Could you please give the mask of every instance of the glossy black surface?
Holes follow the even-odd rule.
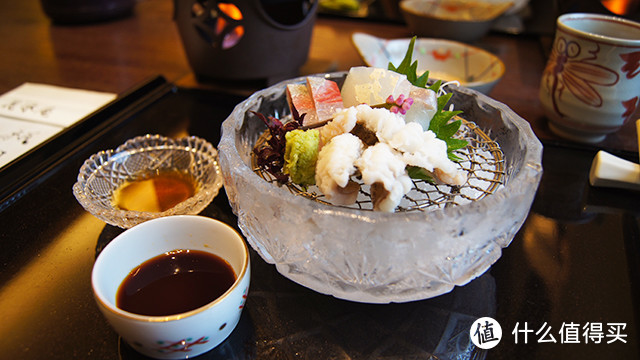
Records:
[[[201,358],[214,359],[451,359],[462,353],[461,359],[640,359],[638,327],[639,321],[640,195],[634,192],[591,188],[586,178],[595,151],[546,144],[544,152],[544,175],[530,215],[513,242],[489,271],[469,284],[437,298],[403,304],[375,305],[349,302],[313,292],[279,275],[275,269],[252,252],[252,281],[246,308],[239,324],[229,339]],[[72,154],[0,213],[0,359],[133,359],[142,358],[119,338],[98,310],[92,296],[90,277],[93,262],[99,250],[122,230],[105,224],[84,211],[74,198],[71,189],[83,160],[99,150],[113,148],[134,136],[156,132],[170,136],[187,133],[208,139],[216,146],[221,123],[242,98],[161,86],[162,95],[141,103],[140,109],[127,112],[126,118]],[[561,344],[561,326],[571,324],[603,323],[605,335],[608,323],[625,323],[624,341],[586,345],[580,329],[580,344]],[[472,322],[482,316],[494,316],[502,326],[503,338],[496,348],[486,351],[472,347],[467,333]],[[213,217],[235,226],[236,222],[223,191],[201,215]],[[546,322],[557,343],[539,343],[536,333]],[[516,345],[512,330],[525,324],[532,330],[526,345],[521,334]]]

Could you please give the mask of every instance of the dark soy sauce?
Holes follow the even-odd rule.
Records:
[[[207,304],[218,298],[232,286],[236,278],[235,272],[225,260],[213,254],[204,251],[194,250],[174,250],[148,260],[132,270],[119,287],[116,296],[116,306],[123,310],[141,315],[158,316],[164,316],[182,313],[198,308]]]

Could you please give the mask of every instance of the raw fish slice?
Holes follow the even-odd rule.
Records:
[[[435,168],[434,174],[438,180],[446,184],[452,185],[456,185],[461,186],[465,184],[467,180],[467,176],[462,172],[458,169],[447,169]]]
[[[378,139],[383,142],[387,142],[394,134],[405,126],[405,120],[401,115],[393,113],[386,109],[382,108],[372,108],[366,104],[361,104],[356,107],[357,111],[357,121],[375,133]]]
[[[344,109],[336,114],[332,120],[320,128],[321,147],[328,142],[335,136],[352,131],[357,123],[365,127],[375,133],[376,137],[384,142],[405,125],[405,121],[400,115],[392,113],[386,109],[380,108],[372,108],[366,104],[362,104]]]
[[[406,165],[402,160],[401,156],[398,152],[394,150],[386,143],[379,142],[375,145],[367,148],[363,151],[361,156],[354,162],[362,176],[362,180],[366,185],[371,185],[377,182],[382,183],[387,190],[391,190],[398,177],[404,174]]]
[[[432,131],[427,131],[421,132],[421,126],[416,123],[408,123],[400,131],[396,132],[389,142],[390,146],[402,153],[401,157],[406,164],[420,167],[430,172],[435,172],[436,177],[443,182],[450,185],[463,185],[466,181],[466,175],[460,170],[456,164],[448,158],[446,142],[437,138]]]
[[[378,211],[393,212],[400,203],[405,194],[409,192],[413,185],[413,184],[409,176],[403,174],[397,179],[398,181],[394,182],[391,190],[387,190],[381,183],[374,183],[371,187],[371,194],[374,210]]]
[[[345,187],[340,187],[335,185],[331,193],[331,202],[336,205],[350,205],[354,204],[357,200],[360,188],[360,184],[350,179]]]
[[[326,144],[329,143],[331,139],[339,135],[349,132],[356,126],[358,109],[354,107],[348,107],[350,108],[344,109],[336,114],[333,119],[323,126],[319,128],[320,134],[320,149]]]
[[[349,177],[357,171],[354,163],[361,155],[363,146],[362,142],[354,135],[347,133],[335,137],[319,151],[316,167],[316,172],[315,176],[316,184],[321,192],[325,195],[330,202],[337,205],[348,205],[354,203],[356,199],[359,187],[352,184]]]
[[[362,67],[352,67],[349,72],[342,87],[342,97],[344,106],[347,107],[363,104],[375,105],[385,103],[390,94],[397,99],[401,94],[407,97],[411,89],[412,85],[407,79],[405,75],[384,69],[360,66]]]
[[[332,119],[336,112],[344,108],[340,90],[336,82],[320,77],[307,77],[307,86],[314,103],[319,122],[327,121],[327,120]]]
[[[289,84],[286,88],[286,95],[288,104],[293,114],[293,109],[295,109],[299,115],[306,114],[304,117],[303,125],[314,124],[318,122],[318,118],[314,103],[308,88],[305,84]]]
[[[413,86],[409,96],[413,99],[413,103],[405,115],[405,119],[406,123],[413,122],[420,124],[425,131],[429,129],[430,122],[437,110],[437,94],[432,90]]]
[[[374,206],[374,210],[392,212],[398,206],[404,195],[410,191],[413,185],[411,180],[405,170],[406,165],[402,160],[399,153],[390,147],[388,144],[381,142],[364,150],[361,157],[355,163],[362,176],[362,180],[364,183],[372,186],[372,199]]]

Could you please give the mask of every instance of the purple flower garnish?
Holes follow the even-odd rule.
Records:
[[[403,94],[400,94],[397,99],[394,99],[392,95],[391,95],[386,99],[386,103],[389,109],[392,113],[400,113],[404,115],[410,108],[414,102],[413,98],[409,97],[405,98]]]

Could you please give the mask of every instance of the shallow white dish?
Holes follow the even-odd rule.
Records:
[[[488,94],[500,80],[505,71],[505,65],[497,56],[477,47],[454,41],[441,39],[417,38],[414,48],[413,59],[418,62],[418,75],[429,70],[429,78],[447,81],[458,81],[463,86]],[[411,39],[385,39],[362,33],[354,33],[351,38],[364,62],[369,66],[387,69],[390,61],[397,66],[403,59]]]

